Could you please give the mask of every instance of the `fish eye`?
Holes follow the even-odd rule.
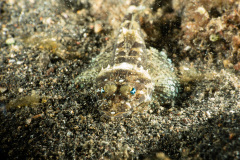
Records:
[[[101,93],[104,93],[105,91],[102,87],[101,89]]]
[[[136,93],[136,89],[134,88],[132,88],[131,92],[130,90],[131,95],[134,95]]]
[[[102,94],[111,95],[115,93],[117,89],[117,86],[113,84],[107,84],[103,87],[101,87],[100,92]]]

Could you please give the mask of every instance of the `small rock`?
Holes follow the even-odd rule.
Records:
[[[102,25],[103,24],[96,23],[94,26],[94,32],[97,33],[101,32],[103,28]]]
[[[5,87],[0,87],[0,93],[3,93],[7,91],[7,88]]]
[[[18,90],[20,94],[21,93],[23,92],[23,88],[19,88]]]
[[[235,64],[233,68],[238,71],[240,71],[240,62],[237,62],[239,63]]]
[[[15,43],[15,39],[13,38],[9,38],[6,40],[6,44],[10,45]]]

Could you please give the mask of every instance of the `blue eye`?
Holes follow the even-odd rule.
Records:
[[[101,93],[104,93],[105,91],[105,90],[101,88]]]
[[[131,92],[130,90],[131,95],[134,95],[136,93],[136,89],[134,88],[132,88]]]

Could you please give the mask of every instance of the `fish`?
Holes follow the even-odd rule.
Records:
[[[149,105],[153,100],[154,96],[162,104],[172,103],[177,95],[179,86],[179,82],[174,70],[174,66],[164,50],[160,52],[156,49],[152,47],[147,48],[143,36],[142,30],[138,20],[138,14],[133,13],[129,13],[125,18],[120,27],[116,38],[113,38],[115,41],[111,52],[105,51],[101,53],[93,60],[90,68],[78,76],[76,83],[91,83],[96,92],[98,109],[105,117],[125,117],[133,113],[139,112],[143,113],[147,111]]]

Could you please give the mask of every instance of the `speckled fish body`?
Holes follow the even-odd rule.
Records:
[[[108,117],[120,117],[128,115],[134,112],[143,112],[148,109],[148,105],[152,100],[154,96],[162,104],[171,102],[176,95],[178,90],[178,81],[173,69],[172,63],[167,57],[164,51],[160,52],[154,48],[146,49],[145,43],[141,31],[140,25],[133,18],[124,21],[121,26],[112,53],[106,52],[102,52],[92,63],[92,67],[84,72],[78,77],[77,82],[93,83],[98,97],[98,102],[99,111]]]
[[[99,98],[99,102],[98,100],[100,110],[107,116],[112,116],[116,117],[130,114],[132,111],[137,110],[144,108],[143,105],[147,105],[151,100],[151,95],[154,89],[151,77],[148,73],[146,63],[147,57],[145,44],[143,39],[141,35],[140,28],[139,24],[135,21],[126,20],[121,26],[119,35],[116,42],[113,57],[113,61],[112,65],[102,70],[98,75],[96,81],[97,81],[97,85],[102,91],[98,94]]]

